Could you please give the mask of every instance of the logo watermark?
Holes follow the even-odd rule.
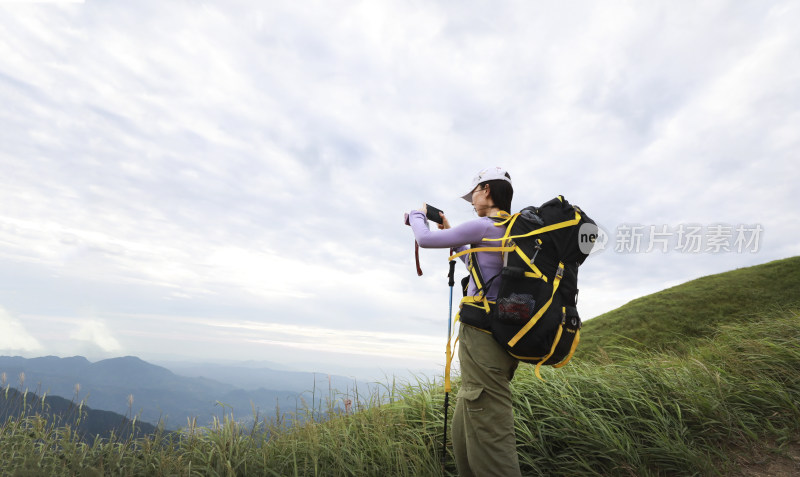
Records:
[[[607,232],[601,227],[597,225],[589,223],[583,223],[579,229],[579,248],[583,254],[592,254],[597,253],[605,249],[609,239]]]
[[[665,224],[650,225],[638,224],[621,224],[616,227],[613,237],[600,226],[584,223],[579,230],[579,245],[581,252],[590,254],[598,253],[608,248],[618,253],[665,253],[674,252],[692,254],[709,253],[713,254],[724,253],[757,253],[762,246],[764,229],[761,224],[732,224],[718,223],[706,225],[694,223],[673,225]]]

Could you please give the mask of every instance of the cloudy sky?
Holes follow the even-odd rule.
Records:
[[[133,354],[149,360],[265,360],[297,368],[334,372],[343,367],[442,369],[447,326],[448,299],[446,250],[422,250],[423,278],[415,275],[412,237],[402,215],[426,201],[443,209],[454,224],[474,218],[470,205],[459,199],[478,170],[499,164],[514,177],[516,209],[562,195],[580,206],[605,229],[609,242],[580,269],[580,311],[586,320],[641,296],[697,277],[800,254],[798,216],[800,122],[800,6],[796,1],[454,2],[233,2],[91,1],[75,4],[0,3],[0,354],[106,357]]]

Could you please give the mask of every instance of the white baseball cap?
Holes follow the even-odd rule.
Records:
[[[472,193],[477,185],[483,182],[493,180],[504,180],[511,184],[512,184],[511,178],[507,176],[506,170],[500,167],[491,167],[482,170],[473,178],[471,187],[468,193],[462,196],[463,199],[471,203],[472,203]]]

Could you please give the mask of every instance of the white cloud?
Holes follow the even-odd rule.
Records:
[[[393,332],[375,332],[360,330],[327,328],[316,326],[245,322],[237,323],[209,322],[205,325],[227,330],[246,331],[247,341],[308,350],[370,356],[418,360],[423,359],[433,360],[439,357],[443,345],[440,340],[424,335]]]
[[[0,350],[7,352],[39,352],[43,350],[41,343],[33,336],[27,332],[20,321],[7,312],[3,307],[0,307]]]
[[[673,3],[587,2],[552,4],[419,3],[397,2],[317,5],[312,11],[300,4],[89,3],[81,6],[8,8],[0,18],[0,143],[0,205],[0,261],[34,271],[26,281],[0,274],[0,300],[20,300],[29,316],[56,313],[72,318],[87,307],[105,316],[136,315],[213,316],[233,325],[260,317],[279,325],[298,320],[312,327],[401,335],[410,328],[439,338],[446,305],[446,251],[422,251],[424,277],[414,274],[411,231],[400,223],[402,213],[426,200],[444,209],[453,224],[473,218],[460,196],[475,171],[495,163],[509,168],[516,183],[515,209],[563,194],[608,229],[630,222],[676,225],[685,222],[763,223],[768,240],[759,256],[732,255],[691,260],[673,256],[628,257],[608,252],[588,260],[581,274],[585,318],[665,284],[800,252],[793,241],[800,227],[778,204],[794,203],[800,181],[794,153],[800,144],[800,97],[797,90],[800,8],[792,3],[704,2],[689,10]],[[83,324],[74,334],[110,350],[119,349],[117,317]],[[62,290],[100,285],[108,292],[68,293]],[[303,340],[261,336],[257,339],[303,344]],[[126,324],[125,344],[136,335],[135,325]],[[390,348],[388,335],[377,340]]]
[[[97,319],[86,319],[73,324],[76,328],[68,334],[70,339],[88,343],[93,345],[105,352],[119,352],[123,349],[120,344],[114,337],[105,322]]]

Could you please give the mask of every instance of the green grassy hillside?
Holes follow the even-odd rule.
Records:
[[[613,355],[613,349],[619,346],[642,349],[682,351],[694,338],[711,336],[721,323],[747,322],[765,311],[785,309],[800,305],[800,257],[793,257],[755,266],[704,277],[649,295],[634,300],[621,307],[587,321],[583,327],[578,356],[584,358],[596,356],[600,348]]]

